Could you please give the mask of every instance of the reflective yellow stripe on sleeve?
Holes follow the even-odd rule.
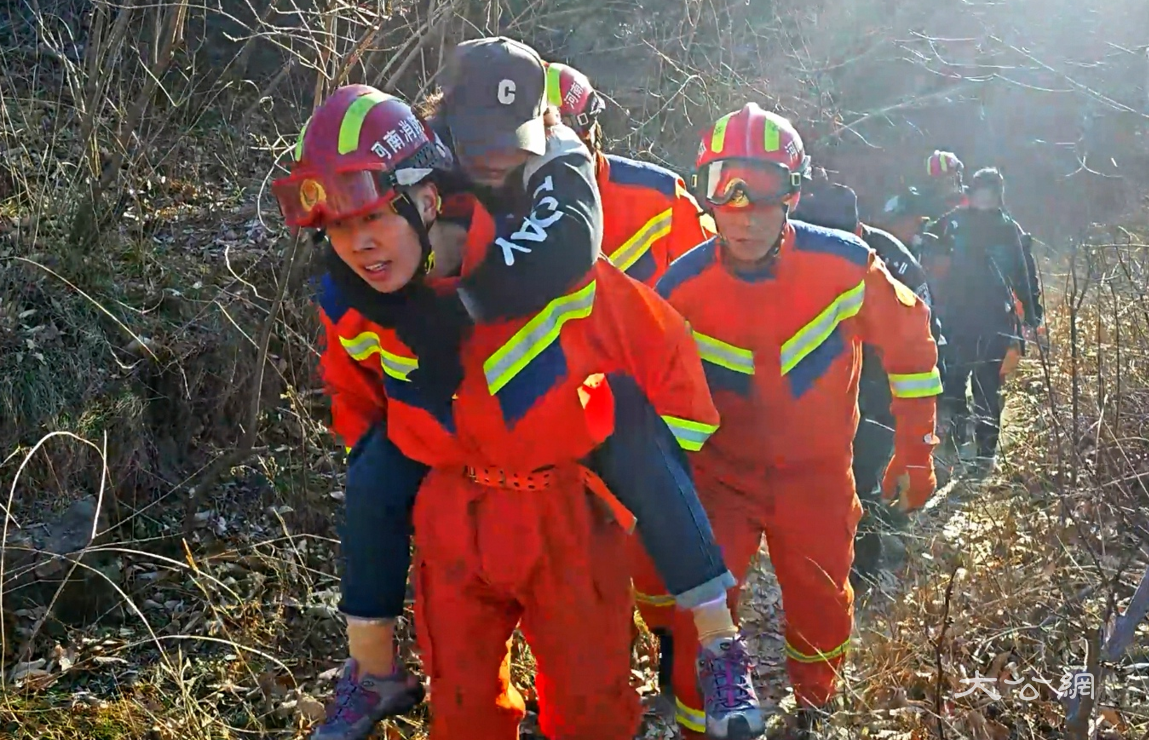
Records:
[[[706,733],[706,720],[705,713],[701,710],[689,707],[676,697],[676,721],[680,725],[688,730],[698,733]]]
[[[694,331],[693,333],[700,356],[705,361],[720,366],[735,372],[751,375],[755,373],[753,351],[734,346],[721,340]]]
[[[352,338],[340,337],[341,344],[351,357],[357,361],[363,361],[375,353],[379,353],[382,367],[387,375],[401,381],[409,381],[408,375],[418,367],[418,362],[416,358],[400,356],[382,349],[378,335],[373,332],[364,332]]]
[[[635,591],[634,596],[636,603],[641,604],[645,604],[654,607],[671,607],[676,605],[676,601],[674,597],[670,595],[650,595]]]
[[[819,652],[815,654],[807,654],[799,651],[786,641],[784,647],[784,652],[787,657],[801,663],[813,663],[829,661],[844,656],[848,649],[850,642],[849,637],[843,643],[831,650],[825,653]]]
[[[858,314],[863,304],[865,284],[862,280],[854,287],[841,294],[813,320],[801,329],[782,345],[781,354],[781,374],[786,375],[806,357],[824,342],[841,322]]]
[[[939,395],[943,392],[943,388],[939,370],[935,367],[930,372],[910,374],[889,374],[891,392],[894,397],[908,399],[930,397]]]
[[[484,362],[484,371],[490,393],[494,395],[505,386],[525,367],[557,339],[564,324],[573,319],[585,318],[591,314],[595,295],[595,282],[593,281],[582,289],[552,301]]]
[[[667,415],[662,415],[662,419],[666,422],[681,447],[688,451],[699,451],[708,439],[717,429],[717,425],[711,425]]]
[[[610,261],[621,271],[626,272],[643,256],[647,253],[656,241],[666,236],[671,230],[673,215],[673,209],[668,209],[649,220],[624,243],[609,256]]]

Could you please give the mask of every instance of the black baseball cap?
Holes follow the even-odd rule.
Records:
[[[546,108],[546,66],[537,52],[529,46],[505,37],[489,37],[460,43],[456,46],[445,71],[442,113],[456,147],[464,154],[478,154],[497,149],[521,149],[536,155],[543,155],[546,145],[544,115]]]

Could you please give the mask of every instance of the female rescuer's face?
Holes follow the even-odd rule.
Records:
[[[382,293],[389,293],[399,290],[412,279],[420,266],[422,249],[419,238],[413,227],[387,203],[363,214],[347,218],[330,220],[323,225],[333,248],[340,258],[374,289]],[[438,196],[433,184],[410,189],[408,196],[412,199],[423,218],[424,224],[433,224],[438,204]]]

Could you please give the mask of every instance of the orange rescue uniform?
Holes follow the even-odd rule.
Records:
[[[603,233],[602,252],[613,264],[633,278],[653,286],[673,261],[715,234],[712,217],[701,213],[696,200],[689,193],[682,178],[669,170],[653,164],[617,156],[596,153],[596,177],[603,203]]]
[[[754,274],[735,274],[725,266],[717,238],[708,241],[674,263],[657,288],[685,317],[692,329],[723,424],[703,449],[692,455],[699,493],[732,574],[742,582],[765,533],[771,559],[782,590],[786,620],[785,645],[788,671],[800,704],[818,706],[827,703],[852,630],[853,596],[848,577],[853,557],[853,539],[861,511],[852,476],[852,444],[859,418],[857,402],[862,342],[878,347],[891,380],[899,450],[914,449],[928,462],[934,440],[935,397],[942,390],[926,304],[895,279],[865,244],[853,235],[794,222],[787,225],[777,258]],[[639,606],[648,622],[671,622],[676,644],[689,645],[697,639],[691,618],[665,610],[665,591],[647,560],[634,575]],[[674,685],[679,721],[686,731],[703,732],[705,721],[690,661],[674,661]],[[732,608],[736,608],[738,590],[728,592]]]
[[[389,436],[407,456],[431,466],[414,506],[418,637],[433,696],[430,740],[515,740],[525,710],[522,698],[509,681],[508,643],[515,628],[520,625],[536,659],[541,730],[553,740],[631,740],[637,728],[641,709],[629,681],[633,599],[629,572],[621,567],[633,519],[580,461],[613,432],[613,401],[607,375],[623,372],[633,378],[680,439],[696,440],[701,430],[712,431],[719,423],[696,349],[684,320],[651,289],[631,280],[602,259],[582,283],[531,318],[476,327],[463,348],[464,379],[450,408],[433,408],[423,400],[408,378],[419,362],[395,335],[348,308],[336,321],[325,316],[329,341],[346,352],[325,352],[325,369],[340,418],[335,429],[349,442],[384,414]],[[466,255],[485,249],[494,234],[490,216],[476,207]],[[370,379],[384,388],[387,397],[372,396]]]

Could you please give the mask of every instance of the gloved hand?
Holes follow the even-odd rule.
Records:
[[[411,285],[402,310],[397,317],[395,328],[398,337],[418,358],[419,368],[408,377],[427,399],[434,404],[448,404],[457,391],[463,377],[461,347],[473,324],[456,291],[439,293],[425,283],[419,282]]]
[[[894,455],[885,472],[882,487],[882,497],[884,501],[897,500],[899,509],[905,513],[922,507],[935,490],[937,482],[933,464],[932,451],[939,441],[935,434],[929,434],[925,440],[899,440],[895,445]]]

